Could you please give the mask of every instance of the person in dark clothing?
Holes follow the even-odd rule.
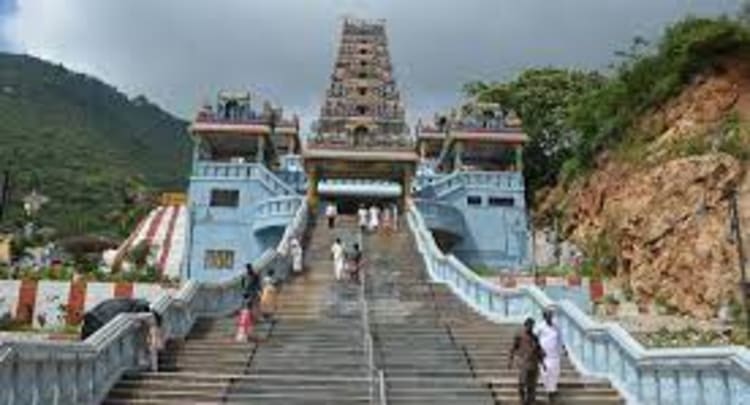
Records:
[[[251,306],[254,306],[259,297],[262,287],[261,282],[261,278],[257,271],[253,267],[249,262],[246,266],[246,274],[242,281],[243,298],[250,303]]]
[[[543,361],[544,357],[544,353],[537,337],[533,332],[534,326],[534,320],[531,318],[527,318],[524,323],[524,328],[515,336],[513,345],[510,354],[509,368],[513,368],[516,354],[518,355],[519,361],[518,365],[519,371],[519,392],[521,404],[526,405],[532,405],[536,403],[536,390],[539,374],[539,367],[545,367]]]
[[[355,243],[353,246],[353,250],[350,255],[350,259],[349,262],[351,267],[350,270],[350,279],[356,283],[359,283],[360,278],[360,274],[362,262],[362,252],[359,244]]]

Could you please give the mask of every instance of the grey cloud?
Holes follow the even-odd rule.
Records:
[[[654,38],[666,23],[688,13],[711,14],[735,11],[740,0],[350,0],[271,0],[263,1],[229,0],[196,1],[188,0],[134,0],[122,1],[76,0],[64,3],[70,17],[47,34],[56,38],[35,37],[34,42],[19,40],[34,54],[85,69],[132,94],[143,93],[181,116],[190,117],[196,106],[220,88],[255,88],[308,118],[315,115],[332,67],[341,16],[346,13],[386,18],[396,73],[412,119],[453,104],[463,83],[472,79],[508,79],[527,66],[553,65],[601,68],[611,61],[613,51],[625,47],[635,34]]]

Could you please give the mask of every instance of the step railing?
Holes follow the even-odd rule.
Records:
[[[445,175],[421,187],[418,194],[430,198],[442,198],[453,192],[453,191],[465,186],[482,187],[490,187],[510,192],[523,192],[524,188],[524,184],[522,174],[518,172],[502,171],[498,172],[484,171],[459,171]]]
[[[26,405],[99,404],[124,372],[148,367],[147,336],[146,314],[120,314],[83,342],[25,341],[8,341],[0,344],[0,404]],[[242,304],[241,275],[221,283],[211,283],[187,281],[174,297],[163,295],[152,304],[152,308],[162,315],[162,334],[167,339],[181,339],[187,335],[198,318],[223,316],[234,312]],[[291,237],[299,237],[307,225],[308,215],[307,203],[303,203],[287,228],[278,246],[267,251],[253,263],[255,267],[262,270],[273,266],[280,260],[285,260],[286,248]]]
[[[521,322],[527,317],[539,317],[544,309],[552,310],[560,328],[571,360],[584,375],[609,379],[630,404],[668,405],[706,404],[711,403],[737,405],[750,403],[750,350],[738,346],[690,348],[646,349],[619,325],[612,322],[603,323],[591,318],[570,301],[553,301],[537,286],[526,286],[514,289],[507,289],[491,283],[478,276],[454,256],[440,251],[418,210],[412,204],[407,219],[430,277],[435,281],[447,285],[461,300],[488,319],[498,323]]]
[[[425,221],[430,229],[437,229],[445,231],[461,237],[465,236],[466,226],[464,215],[459,209],[452,205],[447,203],[442,203],[438,201],[425,199],[414,199],[413,201]]]
[[[257,232],[263,229],[274,226],[285,226],[290,217],[294,217],[305,199],[303,196],[284,196],[266,199],[260,202],[254,209],[252,217],[253,221],[253,230]]]
[[[374,342],[372,332],[370,325],[369,308],[367,297],[367,272],[363,269],[359,269],[360,285],[359,298],[362,321],[364,353],[368,371],[369,395],[371,404],[387,405],[384,371],[375,367],[374,350]],[[358,233],[358,242],[361,249],[364,250],[363,237],[361,228]],[[378,384],[377,391],[375,384],[377,379]]]
[[[271,171],[264,165],[256,163],[241,163],[227,162],[205,161],[200,161],[194,165],[192,179],[248,179],[257,180],[272,193],[275,195],[299,195],[300,193]]]

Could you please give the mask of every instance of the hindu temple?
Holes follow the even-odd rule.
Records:
[[[560,383],[540,402],[578,405],[750,403],[750,355],[746,347],[649,349],[642,345],[617,324],[600,322],[577,303],[535,282],[520,286],[503,282],[530,274],[530,239],[523,172],[523,149],[528,140],[516,113],[502,105],[471,100],[409,126],[391,63],[385,21],[344,18],[328,87],[322,90],[320,114],[310,129],[302,128],[298,117],[254,91],[220,91],[214,102],[201,106],[187,129],[194,146],[187,199],[170,195],[141,222],[116,253],[119,258],[144,240],[156,249],[159,272],[183,279],[179,288],[162,294],[149,305],[152,313],[122,313],[80,343],[0,342],[0,404],[81,404],[246,403],[269,404],[517,404],[519,373],[506,365],[522,322],[547,317],[559,333],[551,342],[559,348]],[[256,304],[247,282],[256,273],[275,297],[270,305],[261,297],[259,318],[250,332],[248,324]],[[379,226],[359,226],[356,213],[363,207],[380,207],[391,216]],[[344,276],[335,257],[345,249],[350,260]],[[336,221],[323,220],[330,205],[339,206]],[[164,348],[154,346],[154,329],[164,336]]]

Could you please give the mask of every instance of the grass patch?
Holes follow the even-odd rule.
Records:
[[[489,277],[498,275],[499,273],[496,269],[489,266],[483,265],[477,265],[479,266],[474,266],[472,267],[472,271],[477,275],[481,277]]]

